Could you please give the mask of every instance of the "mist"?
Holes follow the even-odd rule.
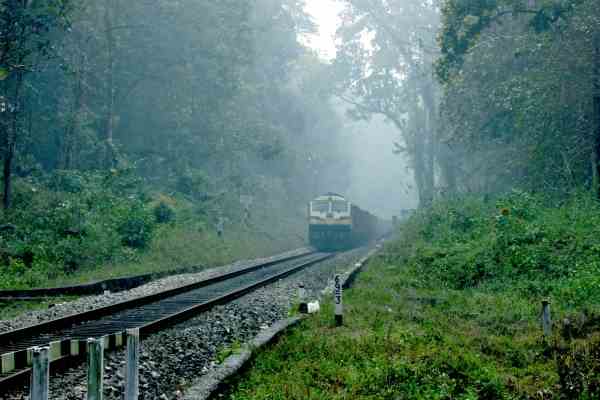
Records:
[[[405,154],[394,154],[394,143],[402,140],[396,129],[382,117],[375,117],[369,122],[348,122],[348,131],[341,140],[340,146],[345,147],[349,158],[352,160],[350,170],[351,182],[346,192],[349,198],[355,203],[381,217],[387,219],[400,215],[400,211],[406,209],[415,209],[418,205],[418,199],[410,164]]]

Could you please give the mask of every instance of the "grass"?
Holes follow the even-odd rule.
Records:
[[[86,268],[68,275],[60,275],[44,282],[44,287],[52,287],[89,282],[98,280],[156,272],[173,270],[185,267],[195,267],[199,270],[204,268],[215,267],[237,260],[247,258],[253,258],[275,254],[304,245],[299,236],[278,234],[276,240],[270,235],[252,232],[247,230],[231,230],[226,232],[221,239],[215,234],[178,226],[173,227],[169,226],[161,230],[151,245],[149,249],[127,262],[110,263],[99,266]],[[12,318],[23,312],[46,308],[51,304],[76,298],[74,297],[33,301],[20,301],[0,302],[0,319]]]
[[[260,352],[243,375],[230,382],[228,397],[235,400],[270,399],[600,399],[600,310],[597,293],[590,291],[600,277],[593,254],[600,239],[595,233],[599,206],[586,199],[572,199],[559,205],[547,205],[526,194],[520,193],[499,200],[496,206],[474,199],[436,204],[433,208],[417,215],[401,227],[401,239],[393,242],[359,275],[353,288],[345,292],[345,327],[334,328],[332,305],[327,301],[320,314],[312,317]],[[543,338],[540,320],[541,300],[548,297],[552,300],[554,336]]]
[[[0,289],[26,289],[34,287],[52,287],[155,272],[170,271],[181,268],[217,266],[242,258],[252,258],[272,254],[304,245],[305,221],[298,211],[282,201],[258,202],[252,208],[252,215],[246,215],[234,191],[208,199],[197,199],[191,194],[150,188],[139,182],[139,178],[129,170],[102,173],[79,173],[66,171],[34,180],[18,179],[15,183],[14,207],[0,213],[0,222],[6,227],[0,233]],[[215,226],[220,217],[225,220],[223,237],[217,237]],[[201,187],[193,187],[203,192]]]
[[[173,191],[168,194],[138,184],[136,175],[119,171],[104,174],[67,172],[37,180],[18,179],[15,183],[15,204],[11,210],[0,212],[0,222],[10,228],[0,231],[0,289],[24,289],[62,286],[157,272],[168,272],[183,268],[196,270],[223,265],[236,260],[271,255],[305,245],[305,221],[295,208],[274,200],[270,203],[259,201],[252,208],[252,216],[245,215],[236,195],[230,194],[211,200],[197,200],[192,196]],[[32,301],[25,303],[0,303],[0,318],[11,318],[23,311],[46,308],[49,303]],[[218,215],[225,217],[224,233],[222,237],[217,236],[215,226]]]
[[[46,309],[53,305],[61,303],[75,299],[77,297],[69,296],[60,296],[62,297],[47,298],[32,300],[0,300],[0,319],[8,319],[13,318],[25,312],[42,309]]]
[[[520,299],[495,296],[477,292],[416,289],[405,284],[411,280],[402,267],[374,261],[358,278],[355,287],[345,293],[345,327],[333,327],[333,311],[331,303],[325,303],[321,313],[302,324],[254,359],[250,368],[230,394],[231,399],[451,399],[499,398],[513,399],[534,395],[541,390],[551,390],[559,382],[553,358],[547,356],[537,319],[538,305]]]
[[[230,344],[226,345],[219,350],[217,354],[216,359],[217,363],[222,364],[228,357],[233,355],[235,354],[239,354],[242,350],[242,344],[238,341],[236,340]]]
[[[101,266],[83,269],[68,275],[62,275],[47,281],[44,286],[49,287],[87,282],[104,279],[142,274],[189,267],[197,267],[199,271],[204,267],[213,267],[225,264],[243,258],[253,258],[275,254],[304,244],[298,236],[286,235],[280,235],[275,240],[270,236],[246,230],[230,230],[221,238],[212,232],[203,232],[192,228],[176,226],[159,231],[155,239],[146,251],[125,262],[108,263]]]

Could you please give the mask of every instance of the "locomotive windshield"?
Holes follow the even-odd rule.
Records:
[[[348,202],[344,201],[340,201],[338,200],[332,202],[332,211],[335,212],[347,212],[348,210]]]
[[[325,213],[329,212],[329,201],[325,200],[318,200],[312,202],[312,211],[314,212]]]

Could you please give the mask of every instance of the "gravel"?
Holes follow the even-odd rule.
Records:
[[[51,308],[44,310],[37,310],[26,312],[13,319],[5,320],[0,320],[0,333],[22,328],[66,316],[106,306],[170,289],[176,288],[225,273],[231,272],[285,256],[289,256],[306,252],[309,248],[301,248],[269,257],[250,260],[243,260],[224,266],[208,269],[195,273],[183,274],[166,277],[127,291],[84,297],[64,303],[56,304]]]
[[[243,343],[251,339],[260,331],[267,328],[277,321],[288,316],[291,305],[296,301],[299,284],[303,282],[308,299],[318,298],[322,290],[331,283],[334,270],[343,271],[353,266],[354,262],[367,252],[365,247],[341,254],[244,296],[230,303],[215,308],[181,324],[151,336],[142,342],[140,364],[140,400],[166,400],[181,399],[186,388],[201,376],[214,368],[224,349],[236,343]],[[75,365],[65,373],[51,378],[51,399],[64,400],[84,399],[86,390],[85,365]],[[124,351],[106,354],[105,365],[105,398],[109,400],[121,399],[124,383],[123,370],[124,362]],[[6,398],[11,400],[28,398],[20,393]]]

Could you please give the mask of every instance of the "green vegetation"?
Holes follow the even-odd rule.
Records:
[[[225,346],[219,350],[216,356],[216,361],[220,364],[224,362],[228,357],[237,353],[240,353],[242,349],[242,346],[240,342],[236,340],[230,344]]]
[[[519,191],[495,200],[472,198],[434,203],[431,209],[420,212],[401,226],[400,238],[387,245],[359,276],[354,287],[345,293],[345,327],[333,328],[332,304],[326,303],[322,312],[293,329],[277,343],[259,354],[246,374],[233,387],[230,399],[595,399],[600,392],[600,298],[598,287],[598,265],[600,205],[586,193],[558,204]],[[554,336],[544,341],[540,324],[540,300],[550,297],[554,321]]]
[[[305,203],[313,194],[330,188],[332,182],[348,182],[349,168],[336,143],[344,129],[333,104],[328,65],[302,44],[301,36],[316,31],[300,0],[209,0],[159,0],[153,5],[121,0],[94,1],[46,0],[34,1],[0,0],[0,141],[2,209],[0,213],[0,288],[15,289],[77,282],[198,265],[214,265],[241,258],[263,255],[303,244]],[[219,220],[224,226],[224,238],[218,238],[213,232]]]
[[[1,320],[13,318],[25,312],[40,309],[46,309],[55,305],[72,300],[75,298],[68,296],[62,297],[55,297],[48,299],[24,300],[5,300],[7,301],[0,300],[0,318]]]
[[[146,185],[130,170],[113,170],[106,173],[80,173],[61,171],[34,179],[20,179],[16,181],[13,208],[2,213],[2,220],[11,222],[0,231],[1,240],[0,253],[4,267],[0,268],[0,288],[8,289],[58,285],[194,266],[215,266],[235,259],[264,255],[302,245],[304,224],[300,214],[295,215],[281,206],[268,209],[255,207],[253,216],[243,219],[243,206],[230,196],[224,195],[212,200],[198,201],[174,190],[169,196],[156,191]],[[223,203],[228,204],[224,238],[218,238],[214,227]],[[267,231],[269,224],[275,226]],[[276,218],[279,224],[272,224]]]

